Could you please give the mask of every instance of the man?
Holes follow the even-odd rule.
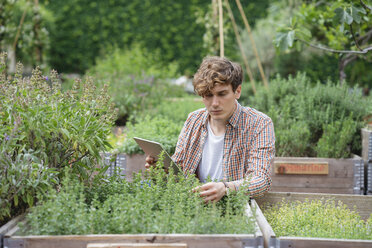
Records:
[[[191,113],[186,120],[178,140],[175,153],[172,157],[173,161],[179,165],[185,173],[196,173],[197,177],[203,182],[210,176],[213,182],[206,183],[194,190],[198,192],[205,202],[218,201],[230,191],[238,190],[244,183],[248,183],[248,192],[251,197],[258,196],[269,190],[271,183],[270,170],[271,162],[275,154],[275,140],[272,120],[264,114],[252,108],[241,106],[237,101],[241,95],[242,69],[240,65],[225,58],[215,57],[207,57],[203,61],[195,75],[193,81],[194,91],[203,98],[205,108]],[[150,167],[154,162],[153,158],[148,156],[146,160],[146,168]]]

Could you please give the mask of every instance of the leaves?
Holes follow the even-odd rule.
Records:
[[[336,202],[332,200],[326,200],[322,199],[318,200],[306,200],[303,202],[298,201],[288,202],[284,200],[270,207],[265,207],[264,214],[277,236],[292,236],[303,237],[326,238],[351,239],[361,239],[370,240],[372,237],[372,233],[371,226],[372,216],[366,221],[361,220],[361,217],[357,213],[341,202]]]
[[[216,203],[205,204],[198,194],[192,192],[192,188],[200,185],[199,181],[193,176],[186,178],[182,175],[175,175],[171,169],[166,175],[160,162],[157,168],[152,169],[146,174],[136,174],[131,182],[121,178],[118,174],[104,180],[97,181],[90,187],[83,184],[72,174],[67,173],[59,193],[51,189],[48,195],[39,200],[39,204],[31,209],[30,213],[26,216],[27,226],[22,227],[22,233],[33,235],[109,234],[170,233],[224,234],[231,233],[252,234],[256,231],[254,217],[249,217],[244,213],[248,198],[243,190],[237,193],[233,193]]]

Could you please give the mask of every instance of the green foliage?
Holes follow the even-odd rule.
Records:
[[[328,124],[323,127],[324,132],[322,136],[319,140],[315,149],[318,157],[324,157],[339,158],[348,157],[350,154],[350,148],[348,145],[353,141],[354,135],[357,131],[357,123],[355,123],[351,115],[349,118],[345,118],[343,122],[337,121]]]
[[[348,35],[354,29],[358,28],[357,32],[362,35],[369,30],[369,26],[371,23],[367,10],[370,11],[371,6],[367,7],[357,0],[351,1],[338,0],[330,4],[326,3],[316,4],[312,2],[302,4],[291,20],[290,22],[290,26],[280,28],[275,39],[276,46],[284,50],[285,50],[293,46],[295,39],[310,41],[312,37],[312,33],[315,33],[316,37],[321,37],[326,44],[336,49],[348,49],[355,48],[355,43],[353,43],[353,37]],[[349,27],[347,32],[345,32],[345,24]]]
[[[13,0],[3,0],[0,4],[0,50],[5,50],[8,46],[12,47],[17,39],[16,50],[15,52],[18,59],[22,61],[26,64],[34,66],[38,64],[44,67],[47,60],[47,56],[49,47],[49,35],[48,31],[51,27],[51,23],[53,22],[53,18],[50,12],[43,7],[42,3],[36,6],[32,1],[22,0],[15,1]]]
[[[372,223],[372,215],[367,221],[363,221],[359,215],[355,211],[351,211],[346,205],[341,202],[336,203],[330,200],[307,200],[304,202],[287,202],[283,201],[271,207],[264,209],[264,214],[269,223],[277,236],[287,236],[306,237],[327,238],[350,239],[361,239],[372,240],[372,231],[371,227]]]
[[[54,15],[54,29],[50,30],[51,48],[52,67],[64,72],[83,72],[94,64],[95,58],[108,46],[117,45],[121,48],[134,44],[138,44],[152,51],[159,50],[159,58],[165,65],[173,61],[178,61],[182,70],[195,71],[198,62],[203,57],[202,38],[205,29],[194,21],[196,8],[205,8],[211,2],[198,0],[170,1],[156,1],[152,0],[138,1],[105,1],[67,0],[65,1],[47,1],[46,6]]]
[[[171,119],[160,116],[152,117],[148,116],[139,120],[134,124],[128,123],[126,133],[127,135],[124,141],[123,146],[118,148],[119,152],[123,152],[129,154],[140,154],[144,152],[142,150],[133,139],[133,137],[138,137],[155,141],[161,143],[166,151],[170,154],[174,153],[176,144],[183,125],[179,122],[176,122]]]
[[[96,65],[87,72],[87,75],[91,75],[96,79],[99,89],[108,82],[109,86],[108,92],[119,111],[119,121],[122,120],[120,124],[125,124],[125,121],[131,116],[136,116],[145,109],[155,105],[166,96],[177,96],[183,89],[177,86],[171,86],[168,79],[177,77],[177,66],[173,63],[166,66],[162,65],[159,60],[159,53],[155,52],[151,53],[137,45],[125,50],[114,49],[103,58],[98,59]]]
[[[184,98],[175,98],[163,100],[152,108],[146,109],[137,116],[136,123],[128,123],[126,131],[126,136],[122,147],[118,147],[118,151],[131,154],[143,153],[141,149],[132,138],[137,137],[153,140],[161,143],[166,151],[170,154],[174,153],[177,141],[185,120],[186,120],[189,113],[205,106],[198,98],[192,97],[186,97]]]
[[[35,198],[36,194],[45,192],[49,185],[58,183],[55,169],[49,168],[39,159],[34,151],[30,150],[17,155],[16,157],[12,157],[9,151],[9,146],[12,146],[13,140],[10,138],[1,141],[0,146],[0,196],[0,223],[12,216],[18,214],[18,212],[34,205]]]
[[[22,77],[22,64],[18,64],[16,75],[6,75],[6,54],[2,53],[0,57],[0,138],[1,152],[0,157],[5,166],[1,168],[1,178],[5,177],[1,189],[1,195],[5,202],[13,198],[15,207],[20,198],[25,199],[25,203],[32,205],[31,197],[38,191],[43,190],[47,182],[54,181],[55,177],[48,168],[52,168],[57,171],[64,167],[71,167],[74,173],[78,174],[81,180],[86,180],[90,178],[101,158],[99,153],[105,150],[108,143],[105,139],[110,132],[115,115],[105,88],[98,92],[90,79],[83,83],[78,80],[72,90],[64,93],[61,92],[57,74],[53,70],[50,76],[43,76],[39,68],[34,69],[31,78]],[[9,191],[9,196],[4,189],[16,185],[16,189],[12,188],[13,192]],[[10,185],[7,180],[12,180]],[[10,213],[5,208],[5,213]],[[26,178],[26,174],[32,174]]]
[[[176,98],[164,99],[152,108],[144,109],[140,114],[140,116],[145,117],[147,116],[151,118],[161,117],[172,120],[172,122],[177,123],[183,124],[187,118],[189,113],[201,108],[205,107],[200,97],[195,97],[193,96],[191,97]]]
[[[138,174],[131,183],[116,176],[106,183],[101,182],[88,188],[75,179],[65,178],[60,191],[50,190],[48,196],[39,201],[38,205],[32,208],[30,212],[26,217],[26,223],[22,228],[21,232],[26,235],[102,234],[125,234],[158,233],[164,234],[171,233],[195,233],[199,234],[210,233],[239,233],[248,234],[255,233],[254,218],[245,215],[245,208],[248,200],[243,191],[232,194],[217,203],[205,204],[201,198],[191,190],[201,184],[193,175],[186,178],[181,174],[175,176],[172,170],[166,175],[160,162],[157,168],[152,168],[147,175]]]
[[[311,157],[322,156],[350,157],[351,153],[360,154],[361,144],[360,129],[364,126],[364,122],[363,118],[368,115],[368,107],[372,104],[370,98],[363,98],[360,91],[357,87],[350,89],[346,86],[335,85],[330,82],[323,84],[318,83],[314,85],[305,74],[298,74],[294,77],[290,77],[286,80],[278,77],[270,82],[270,89],[268,90],[263,87],[258,88],[256,96],[249,96],[243,92],[241,99],[242,103],[253,107],[269,115],[273,120],[275,128],[276,138],[276,156],[307,156]]]

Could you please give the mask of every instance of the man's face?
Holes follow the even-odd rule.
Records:
[[[241,90],[241,86],[240,84],[234,93],[231,84],[226,85],[222,84],[217,84],[211,91],[211,92],[203,97],[203,101],[210,115],[213,120],[223,121],[227,122],[233,113],[236,107],[235,100],[240,98]]]

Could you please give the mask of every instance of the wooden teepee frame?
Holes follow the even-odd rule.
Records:
[[[233,26],[234,31],[240,51],[241,52],[245,67],[251,83],[252,87],[254,93],[256,93],[255,81],[254,80],[253,75],[248,63],[248,60],[244,52],[237,26],[228,0],[224,0],[227,7],[228,13]],[[240,13],[242,17],[251,42],[260,73],[261,78],[266,88],[268,88],[268,82],[265,76],[262,65],[256,46],[255,42],[252,35],[251,29],[245,14],[241,5],[240,0],[236,0],[236,3],[239,9]],[[220,48],[220,56],[224,58],[224,46],[223,23],[223,15],[222,0],[218,0],[219,18],[219,26]],[[212,5],[214,2],[212,0]]]

